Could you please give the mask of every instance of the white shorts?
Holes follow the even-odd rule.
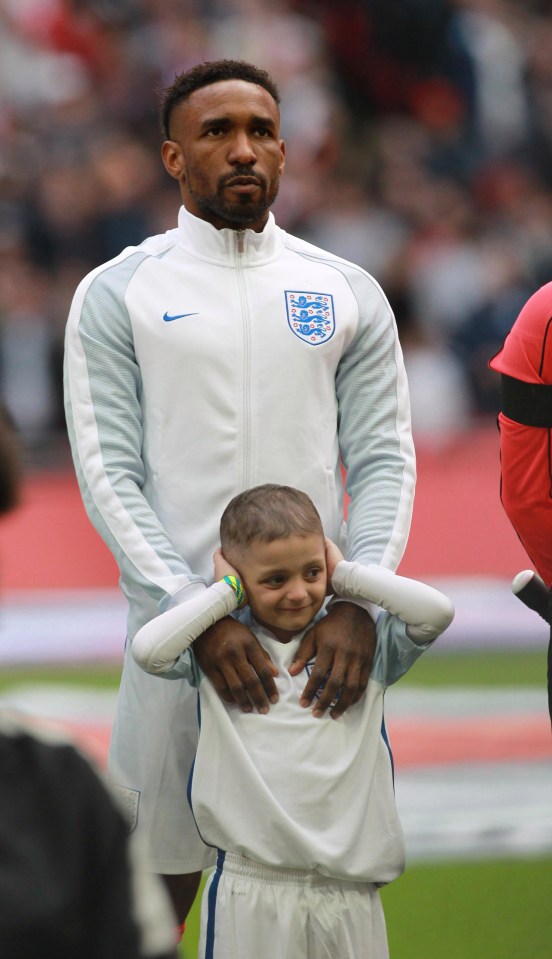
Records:
[[[201,927],[198,959],[330,959],[389,959],[385,920],[378,889],[374,884],[335,880],[300,870],[268,867],[229,853],[220,853],[216,868],[207,881],[201,903]]]
[[[131,829],[137,828],[144,833],[148,843],[152,868],[160,874],[184,874],[203,870],[214,864],[216,852],[201,841],[187,798],[188,780],[197,745],[197,692],[184,679],[168,680],[145,673],[133,659],[127,642],[123,671],[109,753],[109,776],[126,809]]]

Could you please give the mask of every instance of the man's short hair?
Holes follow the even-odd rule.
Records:
[[[189,98],[192,93],[201,88],[222,81],[237,79],[261,86],[271,95],[276,104],[280,104],[280,95],[277,85],[267,72],[243,60],[222,59],[203,62],[176,76],[174,82],[161,92],[160,107],[160,120],[163,133],[166,138],[170,140],[170,121],[173,110],[179,104]]]
[[[274,484],[264,484],[245,491],[234,497],[227,506],[221,518],[220,533],[222,552],[228,558],[234,552],[242,552],[250,546],[253,541],[267,543],[294,535],[305,536],[313,534],[324,536],[321,517],[309,496],[296,488]]]

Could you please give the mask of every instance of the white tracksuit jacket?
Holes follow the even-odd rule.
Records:
[[[87,512],[119,563],[122,588],[129,601],[129,636],[160,611],[184,601],[210,583],[220,516],[228,501],[240,490],[265,482],[289,484],[308,492],[319,510],[327,535],[339,542],[344,508],[340,457],[346,469],[349,504],[347,558],[396,569],[404,550],[410,525],[415,480],[415,464],[406,376],[392,312],[378,284],[362,269],[283,232],[270,217],[262,233],[217,229],[181,209],[177,228],[148,239],[93,271],[79,285],[71,308],[66,335],[65,390],[68,427],[78,478]]]

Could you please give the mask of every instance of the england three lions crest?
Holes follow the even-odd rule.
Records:
[[[335,331],[335,320],[333,298],[331,294],[301,291],[285,291],[287,316],[289,327],[295,335],[305,342],[311,345],[317,345],[327,342],[333,335]]]

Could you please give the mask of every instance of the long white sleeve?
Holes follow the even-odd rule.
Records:
[[[203,592],[193,597],[186,602],[159,615],[147,623],[140,629],[132,640],[131,649],[133,657],[145,671],[156,674],[162,674],[169,671],[181,655],[197,637],[216,622],[236,609],[237,605],[236,596],[231,586],[224,582],[216,582]]]
[[[379,566],[365,566],[344,560],[337,564],[332,577],[332,585],[337,595],[343,598],[368,600],[397,617],[407,625],[407,635],[416,643],[422,644],[432,641],[448,627],[454,618],[454,607],[449,598],[435,588],[421,582],[397,575],[390,570]]]
[[[447,596],[429,585],[398,575],[383,567],[362,565],[342,560],[336,567],[332,579],[332,586],[341,598],[368,600],[397,617],[407,625],[407,634],[414,642],[422,644],[433,640],[449,626],[454,616],[454,608]],[[150,673],[161,674],[169,672],[179,658],[197,637],[213,624],[236,609],[236,595],[230,586],[223,582],[216,582],[206,590],[184,603],[157,616],[140,629],[132,641],[131,649],[134,658],[143,669]]]

